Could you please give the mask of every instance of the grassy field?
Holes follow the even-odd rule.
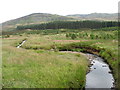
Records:
[[[8,38],[4,38],[3,41],[3,48],[2,46],[3,52],[3,87],[6,88],[29,88],[27,87],[36,88],[83,88],[85,84],[85,76],[88,69],[88,63],[89,63],[85,56],[81,54],[75,53],[65,53],[59,52],[60,50],[71,51],[82,51],[89,52],[100,55],[101,57],[105,58],[106,62],[110,65],[113,71],[115,79],[117,80],[118,78],[117,74],[118,54],[118,48],[117,31],[104,31],[98,30],[100,31],[94,30],[70,30],[60,29],[62,30],[57,30],[55,34],[54,30],[50,31],[50,29],[48,32],[44,30],[43,31],[31,30],[19,33],[14,35],[10,35]],[[16,47],[23,39],[26,39],[26,41],[22,46],[22,48],[16,48]],[[75,38],[72,38],[73,33],[75,36]]]
[[[85,57],[80,54],[75,54],[67,53],[57,52],[42,50],[28,50],[20,48],[18,49],[13,45],[25,38],[24,36],[20,37],[21,36],[12,36],[9,38],[3,39],[3,53],[2,51],[3,57],[3,87],[6,88],[70,88],[77,87],[81,88],[84,86],[85,82],[85,77],[88,63]],[[30,37],[36,37],[36,35],[32,36]],[[26,43],[28,43],[27,41]]]

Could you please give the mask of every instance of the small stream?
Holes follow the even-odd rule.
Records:
[[[22,43],[17,46],[17,48],[20,48],[26,41],[27,40],[23,40]]]
[[[104,89],[108,88],[108,89],[116,87],[114,85],[114,83],[115,81],[112,74],[108,64],[103,61],[105,60],[100,57],[96,55],[87,53],[76,52],[68,51],[60,51],[62,52],[75,53],[79,53],[85,55],[90,62],[90,70],[86,75],[86,82],[85,89],[88,90],[86,89],[97,88],[104,88]]]
[[[104,60],[100,57],[96,55],[90,54],[86,54],[91,63],[90,70],[90,71],[86,76],[86,84],[85,88],[87,89],[88,88],[113,88],[114,87],[114,83],[113,85],[114,82],[114,79],[112,73],[111,75],[111,71],[108,64],[104,62]]]

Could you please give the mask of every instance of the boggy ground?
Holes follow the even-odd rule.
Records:
[[[85,83],[85,77],[88,64],[87,60],[83,55],[77,54],[65,53],[57,52],[42,50],[29,50],[21,48],[17,48],[13,45],[17,45],[17,42],[21,42],[25,37],[25,36],[20,37],[20,36],[10,36],[15,39],[5,39],[3,41],[2,53],[3,67],[2,71],[3,75],[3,88],[72,88],[76,87],[83,88]],[[45,44],[47,45],[44,40],[43,40],[42,44],[44,45]],[[28,43],[30,39],[28,38],[25,45]],[[39,38],[37,35],[33,35],[29,37],[35,37],[37,36]],[[18,39],[16,39],[18,37],[20,38]],[[41,43],[42,39],[41,41],[38,43]],[[34,39],[36,38],[31,38]]]
[[[76,51],[80,52],[81,51],[89,52],[97,54],[101,56],[106,59],[106,60],[113,70],[114,76],[117,81],[117,73],[118,55],[118,46],[117,48],[118,43],[117,39],[95,39],[87,37],[78,37],[74,39],[69,38],[71,37],[66,37],[66,34],[63,33],[57,34],[44,35],[40,34],[30,34],[24,33],[20,35],[12,35],[7,39],[3,39],[3,48],[2,46],[3,52],[3,81],[3,87],[8,88],[29,88],[27,87],[36,88],[83,88],[85,84],[85,79],[86,73],[88,70],[88,62],[85,56],[81,54],[75,53],[63,53],[59,52],[59,50]],[[26,39],[26,41],[22,46],[22,48],[17,48],[15,47],[25,39]],[[111,34],[115,31],[103,31],[103,32]],[[79,33],[90,33],[93,31],[83,31]],[[95,34],[99,34],[99,31],[95,31]],[[92,52],[95,51],[97,52]]]

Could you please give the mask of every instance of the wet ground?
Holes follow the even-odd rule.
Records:
[[[91,62],[90,67],[90,71],[87,73],[86,78],[86,84],[85,88],[87,89],[87,88],[91,89],[89,88],[113,88],[114,86],[114,79],[108,64],[104,62],[104,60],[100,57],[96,55],[90,54],[86,53],[88,54],[85,54],[78,52],[64,51],[60,51],[62,52],[75,53],[79,53],[85,55],[90,61]],[[25,39],[21,44],[16,47],[19,48],[27,41]]]

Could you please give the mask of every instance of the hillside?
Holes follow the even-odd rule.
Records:
[[[40,13],[35,13],[22,17],[12,20],[5,22],[1,25],[3,25],[3,30],[16,27],[16,25],[30,24],[37,23],[42,23],[52,21],[56,21],[61,20],[59,21],[63,20],[61,21],[66,20],[74,20],[74,19],[70,17],[62,16],[54,14]]]
[[[93,20],[106,21],[117,21],[118,20],[117,17],[118,19],[118,14],[116,13],[111,14],[105,13],[93,13],[89,14],[79,14],[67,15],[68,17],[75,18],[81,20]]]
[[[58,15],[54,14],[40,13],[35,13],[25,16],[12,20],[2,23],[2,25],[4,32],[5,30],[9,31],[7,30],[13,30],[17,25],[21,25],[25,24],[23,25],[30,24],[35,24],[47,22],[54,21],[61,21],[65,20],[63,21],[70,20],[92,20],[107,21],[117,21],[117,13],[111,14],[103,13],[99,13],[83,14],[78,14],[63,16]]]

